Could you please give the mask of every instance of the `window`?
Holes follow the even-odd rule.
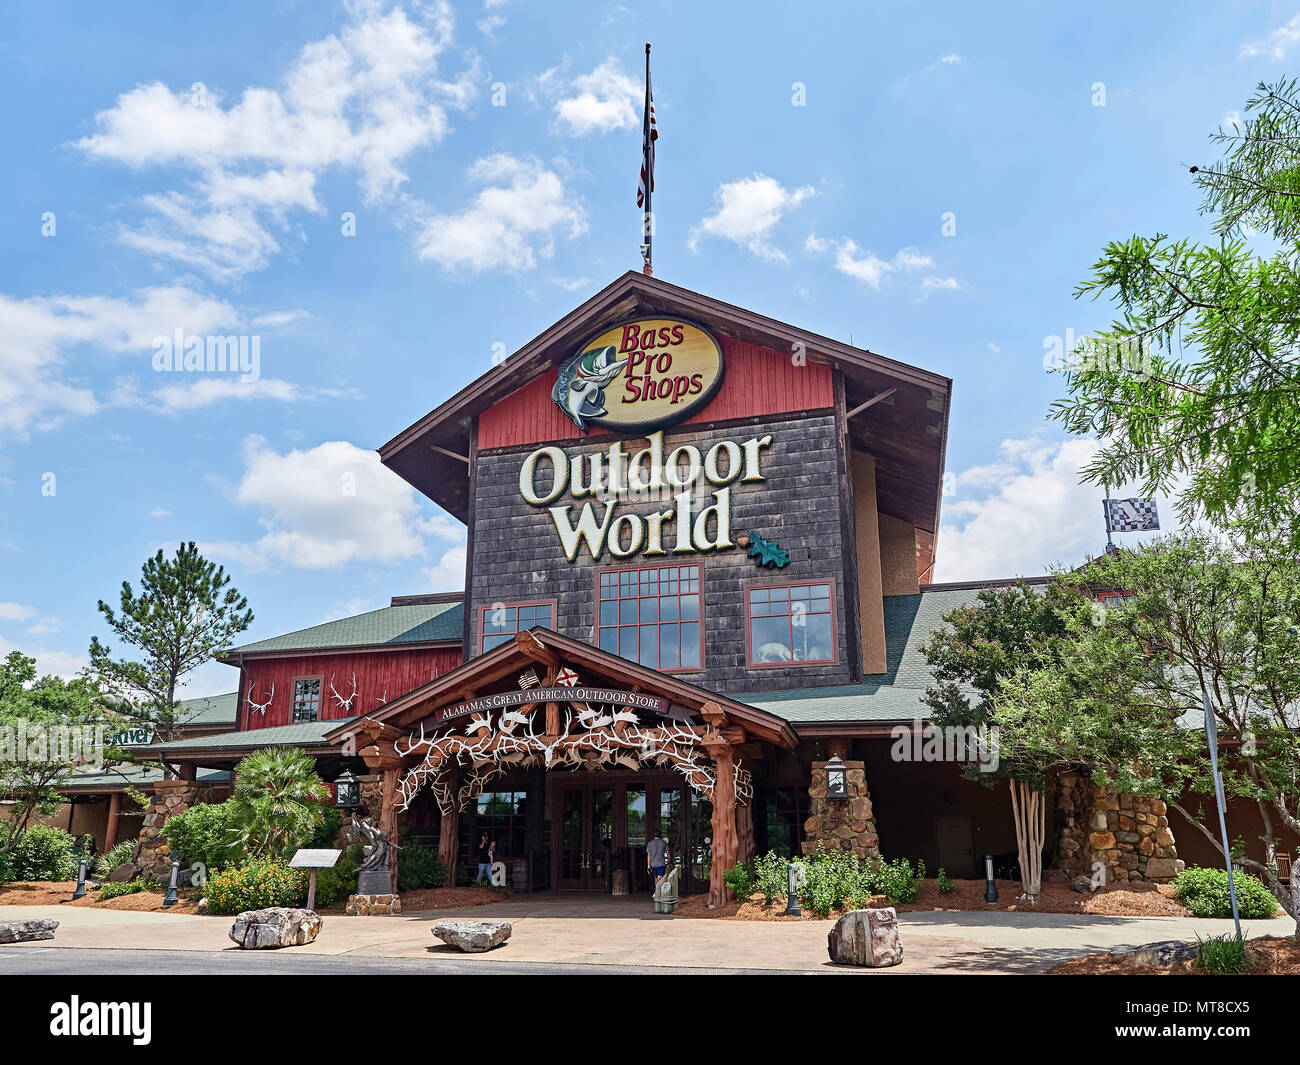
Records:
[[[646,666],[664,670],[698,669],[701,664],[700,565],[669,566],[603,571],[598,576],[597,641],[600,648]]]
[[[516,633],[538,626],[546,628],[554,628],[555,606],[554,602],[533,602],[508,605],[501,603],[486,605],[481,608],[481,651],[485,652],[512,639]]]
[[[508,863],[526,857],[527,791],[513,791],[483,792],[473,803],[472,831],[469,842],[468,858],[473,872],[481,833],[486,833],[495,846],[495,860]]]
[[[835,661],[834,626],[832,586],[830,582],[805,584],[773,585],[749,588],[747,596],[749,664],[754,666]]]
[[[321,690],[323,677],[300,677],[294,679],[293,723],[318,721],[320,715]]]
[[[1114,592],[1102,592],[1098,594],[1097,599],[1101,606],[1108,608],[1121,608],[1136,600],[1136,595],[1125,592],[1118,591]]]

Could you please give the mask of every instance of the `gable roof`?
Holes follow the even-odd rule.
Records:
[[[362,649],[380,647],[396,648],[434,643],[460,644],[463,634],[463,607],[461,593],[438,596],[396,597],[394,605],[299,630],[282,635],[228,649],[216,657],[220,661],[235,665],[238,656],[261,655],[314,650]]]
[[[179,700],[177,704],[177,724],[182,727],[234,725],[238,716],[238,691],[219,695]]]
[[[459,520],[468,521],[471,438],[474,417],[572,356],[574,344],[619,320],[637,316],[674,315],[702,323],[716,333],[786,352],[799,345],[811,361],[833,364],[843,373],[848,412],[893,388],[895,393],[861,411],[849,421],[852,442],[875,457],[878,495],[882,511],[908,521],[932,537],[938,528],[951,379],[817,334],[630,270],[378,449],[382,462]]]

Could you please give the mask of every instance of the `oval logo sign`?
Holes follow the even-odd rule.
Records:
[[[706,405],[722,383],[725,370],[720,346],[709,332],[694,324],[677,318],[642,318],[614,326],[584,343],[575,356],[560,368],[551,397],[584,433],[593,427],[635,433],[675,424]]]

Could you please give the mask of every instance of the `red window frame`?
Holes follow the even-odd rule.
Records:
[[[314,722],[323,720],[324,698],[324,675],[299,675],[291,678],[291,697],[289,711],[289,724]],[[319,681],[316,704],[316,715],[311,718],[298,718],[297,713],[298,694],[297,689],[299,681],[313,681]]]
[[[515,609],[515,628],[512,633],[495,632],[490,635],[512,635],[518,633],[518,609],[522,607],[550,607],[553,631],[558,624],[558,603],[556,599],[520,600],[495,600],[490,603],[480,604],[476,634],[477,649],[479,654],[485,653],[484,649],[485,627],[486,611],[495,609],[499,605],[507,609]]]
[[[832,578],[812,580],[752,582],[745,589],[745,632],[747,669],[792,668],[813,665],[835,664],[839,662],[839,655],[836,613],[836,581]],[[826,611],[808,611],[819,615],[828,616],[830,625],[830,658],[767,662],[756,662],[754,655],[752,625],[754,618],[752,592],[813,587],[824,587],[828,589],[828,606]],[[782,617],[793,618],[795,612],[791,609],[785,614],[757,614],[762,618]],[[793,650],[793,626],[791,622],[789,647]]]
[[[616,633],[622,627],[635,627],[638,631],[638,657],[626,659],[641,664],[639,652],[640,627],[654,625],[657,638],[660,625],[673,624],[678,625],[678,661],[681,661],[682,640],[680,632],[681,620],[658,621],[661,614],[656,606],[656,620],[642,622],[639,616],[641,600],[676,597],[679,601],[676,608],[680,614],[680,597],[688,592],[641,594],[641,574],[654,573],[660,575],[667,570],[695,569],[696,595],[698,599],[697,617],[685,623],[698,626],[697,665],[680,666],[646,665],[663,673],[698,673],[705,668],[704,647],[705,617],[704,589],[705,569],[699,561],[687,562],[681,561],[649,565],[599,568],[595,574],[595,605],[593,623],[593,644],[601,649],[601,629],[614,629]],[[617,619],[613,625],[601,623],[601,602],[638,602],[638,620],[630,625]],[[637,574],[637,595],[618,595],[610,599],[602,594],[602,580],[609,575],[620,581],[619,592],[623,576]],[[658,588],[661,577],[656,577],[654,584]],[[616,650],[611,653],[624,657]]]

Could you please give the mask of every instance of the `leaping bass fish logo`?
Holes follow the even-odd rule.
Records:
[[[587,420],[607,416],[604,390],[619,374],[627,364],[627,358],[620,359],[613,345],[583,351],[559,372],[552,394],[553,401],[570,416],[579,429],[585,431],[587,427]]]

